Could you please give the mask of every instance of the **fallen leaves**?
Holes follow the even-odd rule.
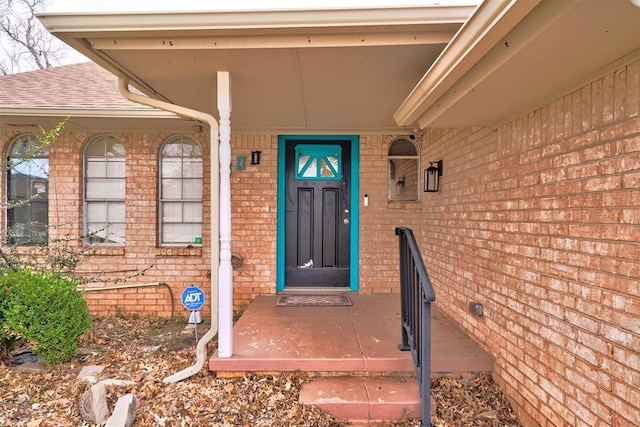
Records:
[[[438,408],[436,414],[432,416],[432,424],[436,427],[465,426],[512,427],[520,427],[521,425],[501,390],[489,374],[473,376],[459,376],[435,378],[432,383],[432,395],[438,403]]]

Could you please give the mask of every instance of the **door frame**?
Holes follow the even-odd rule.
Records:
[[[278,141],[277,218],[276,289],[279,292],[285,290],[285,205],[286,165],[285,161],[286,143],[290,140],[311,140],[323,143],[339,140],[349,140],[351,149],[351,173],[349,177],[351,187],[350,196],[350,204],[351,218],[349,235],[350,239],[350,266],[349,289],[355,293],[359,288],[359,170],[359,136],[355,135],[278,135]]]

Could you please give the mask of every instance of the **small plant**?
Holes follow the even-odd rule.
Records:
[[[3,312],[5,328],[16,336],[24,338],[35,345],[35,352],[49,363],[53,364],[68,360],[74,355],[78,345],[78,337],[89,329],[91,320],[83,295],[77,289],[78,281],[65,277],[57,273],[44,271],[36,272],[26,269],[16,271],[7,270],[0,277],[0,285],[9,289]]]
[[[187,325],[188,321],[188,317],[186,317],[176,314],[175,316],[174,314],[171,320],[172,320],[176,326],[181,327],[183,327]]]

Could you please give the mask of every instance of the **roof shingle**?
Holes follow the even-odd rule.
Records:
[[[0,108],[35,108],[117,110],[154,110],[153,108],[132,102],[123,97],[118,90],[118,78],[92,62],[81,63],[15,74],[0,76]]]

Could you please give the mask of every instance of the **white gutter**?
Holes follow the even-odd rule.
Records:
[[[213,171],[219,167],[218,136],[218,123],[214,117],[208,114],[144,96],[132,93],[129,89],[129,78],[125,76],[119,76],[119,88],[122,95],[129,100],[138,103],[174,113],[180,116],[191,118],[208,124],[210,131],[210,155],[211,181],[210,185],[211,203],[210,237],[211,253],[210,257],[211,273],[211,290],[210,294],[211,326],[208,332],[198,341],[196,348],[196,360],[195,364],[163,379],[163,383],[171,383],[183,380],[200,372],[207,359],[206,345],[214,338],[218,331],[218,291],[215,281],[220,263],[219,214],[215,215],[219,212],[219,173]]]
[[[60,37],[65,33],[72,33],[86,35],[107,32],[112,36],[117,32],[132,33],[143,33],[147,31],[160,32],[174,36],[178,33],[197,32],[204,30],[242,30],[242,32],[260,29],[285,29],[287,33],[292,29],[366,27],[389,26],[387,27],[458,23],[464,23],[477,7],[478,1],[472,0],[463,4],[447,6],[439,5],[435,6],[361,7],[254,10],[243,10],[231,11],[225,10],[144,12],[60,13],[45,12],[37,14],[38,18],[49,32]]]
[[[175,114],[166,111],[162,111],[145,109],[121,109],[117,110],[111,109],[86,109],[64,108],[57,108],[39,107],[35,108],[27,107],[11,107],[7,108],[0,108],[0,115],[4,116],[53,117],[57,116],[78,118],[78,117],[101,118],[156,118],[175,119]]]

